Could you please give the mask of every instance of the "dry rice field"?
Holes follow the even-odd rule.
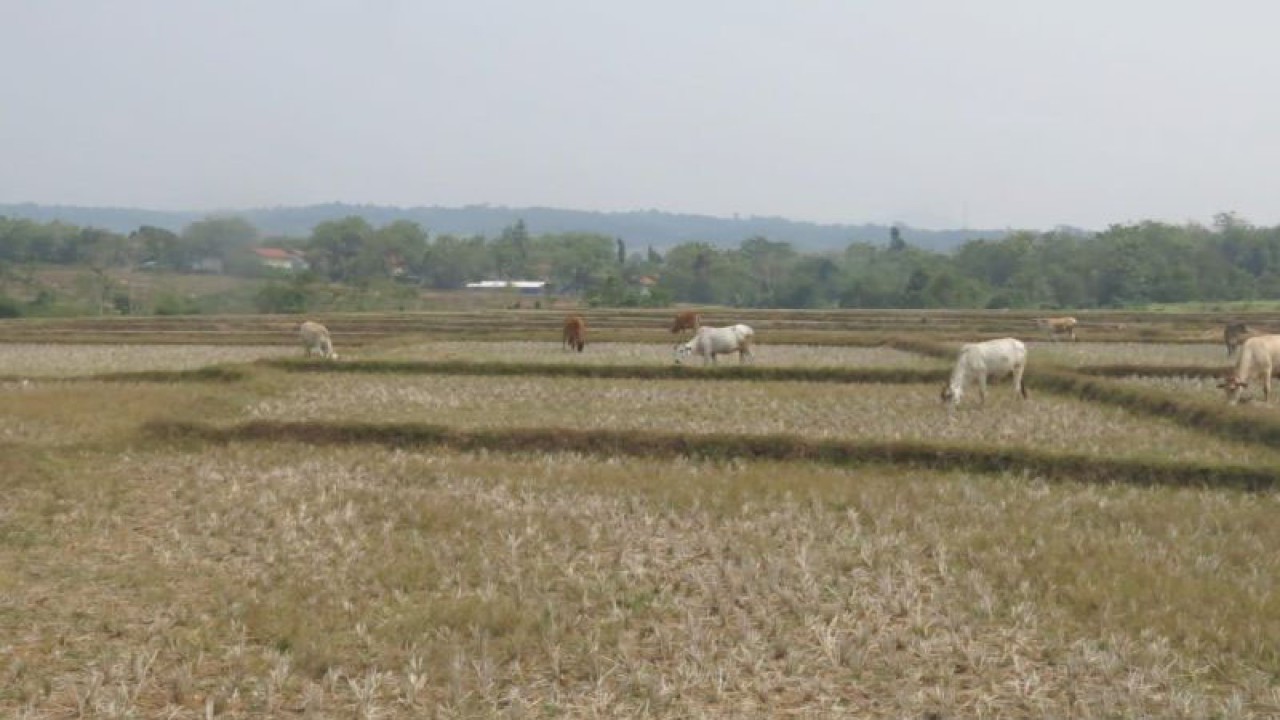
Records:
[[[613,343],[591,343],[589,352],[578,353],[566,352],[559,343],[539,342],[445,342],[414,343],[386,348],[371,348],[363,350],[352,357],[381,360],[466,360],[470,361],[597,365],[669,364],[673,362],[673,344]],[[825,347],[817,345],[769,345],[761,342],[754,350],[756,364],[808,367],[847,367],[851,366],[937,368],[948,366],[944,361],[887,347]],[[737,355],[719,359],[718,363],[732,365],[739,362]],[[702,360],[695,358],[692,365],[700,365]]]
[[[17,718],[968,717],[1274,717],[1280,714],[1280,491],[1130,483],[1049,481],[1032,471],[922,470],[885,464],[833,464],[522,450],[463,451],[445,446],[163,438],[142,430],[156,420],[232,427],[257,421],[371,424],[424,423],[499,433],[527,428],[676,434],[692,443],[717,437],[792,437],[1046,452],[1083,461],[1108,458],[1280,470],[1280,456],[1269,443],[1202,432],[1195,424],[1036,388],[1028,402],[1016,401],[1007,382],[993,386],[986,406],[944,411],[935,385],[765,381],[715,377],[697,366],[676,380],[539,375],[540,365],[669,365],[671,343],[596,343],[579,356],[535,335],[517,342],[425,341],[408,337],[369,343],[343,356],[358,360],[456,360],[529,366],[527,375],[292,371],[251,361],[301,354],[291,346],[0,344],[0,668],[0,716]],[[1219,346],[1037,343],[1030,356],[1066,367],[1111,364],[1226,366]],[[947,361],[895,348],[761,344],[757,365],[944,369]],[[1096,380],[1207,405],[1224,403],[1211,380],[1137,377]],[[197,368],[238,363],[240,379],[86,380],[88,375]],[[1223,415],[1269,422],[1274,411],[1254,404]]]
[[[1030,358],[1072,366],[1121,364],[1172,365],[1208,365],[1229,367],[1232,361],[1226,358],[1224,346],[1220,344],[1200,344],[1170,345],[1126,342],[1110,343],[1070,342],[1048,343],[1028,343],[1028,354]]]

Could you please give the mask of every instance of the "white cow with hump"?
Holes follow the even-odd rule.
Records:
[[[675,347],[675,362],[680,365],[685,358],[691,355],[702,356],[704,364],[716,364],[716,355],[738,353],[740,358],[740,363],[746,363],[753,358],[751,347],[754,336],[754,329],[744,324],[738,324],[731,326],[718,328],[706,326],[699,327],[693,339]]]
[[[985,403],[987,381],[1012,375],[1015,390],[1024,400],[1028,396],[1023,380],[1027,355],[1025,344],[1015,338],[1003,338],[988,341],[963,345],[948,384],[942,389],[941,399],[952,407],[958,405],[967,385],[976,382],[978,387],[980,403]]]
[[[334,352],[329,332],[324,325],[311,321],[305,321],[299,325],[299,333],[304,347],[305,355],[310,358],[314,353],[323,358],[334,360],[338,359],[338,354]]]

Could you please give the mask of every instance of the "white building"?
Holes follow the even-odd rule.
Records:
[[[487,290],[491,291],[498,290],[514,289],[523,295],[539,295],[545,293],[548,285],[547,281],[513,280],[484,280],[480,281],[467,283],[465,287],[471,290]]]

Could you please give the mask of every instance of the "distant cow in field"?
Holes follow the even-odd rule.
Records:
[[[1025,344],[1011,337],[963,345],[948,384],[942,389],[941,400],[952,408],[958,405],[968,384],[977,382],[980,404],[985,404],[986,390],[988,381],[1012,375],[1014,389],[1025,400],[1028,396],[1023,379],[1026,363],[1027,354]]]
[[[562,349],[566,348],[582,352],[585,347],[586,324],[583,318],[577,315],[570,315],[565,318],[563,327],[562,338]]]
[[[715,364],[717,355],[739,353],[740,363],[745,363],[753,359],[752,347],[754,332],[752,328],[742,323],[733,326],[717,328],[701,326],[692,340],[676,346],[675,353],[675,364],[682,364],[684,359],[692,355],[702,356],[704,365],[708,363]]]
[[[682,311],[677,314],[669,331],[673,334],[681,333],[687,330],[691,330],[695,335],[701,326],[701,317],[700,313],[693,311]]]
[[[1257,334],[1244,323],[1230,323],[1225,326],[1223,333],[1223,337],[1226,348],[1227,356],[1230,357],[1234,354],[1238,347],[1243,344],[1246,339]]]
[[[299,325],[298,331],[304,348],[305,356],[310,358],[314,353],[323,358],[334,360],[338,359],[338,355],[333,348],[329,332],[325,326],[319,323],[311,321],[305,321]]]
[[[1035,320],[1036,326],[1050,335],[1055,342],[1060,336],[1067,335],[1072,341],[1076,341],[1076,327],[1079,325],[1075,317],[1057,317],[1055,318],[1039,318]]]
[[[1251,380],[1259,379],[1262,385],[1264,402],[1268,402],[1271,391],[1271,380],[1274,370],[1280,366],[1280,335],[1255,335],[1244,340],[1240,347],[1240,353],[1234,369],[1218,387],[1227,391],[1229,404],[1237,404]]]

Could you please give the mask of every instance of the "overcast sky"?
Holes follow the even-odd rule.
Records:
[[[1147,219],[1207,222],[1218,212],[1233,211],[1257,224],[1280,225],[1280,3],[1263,0],[1077,0],[1051,3],[1022,0],[644,0],[76,0],[0,0],[0,201],[203,210],[328,202],[455,206],[480,203],[612,211],[651,209],[722,216],[774,215],[820,222],[904,222],[920,228],[1048,228],[1061,224],[1092,228]]]

